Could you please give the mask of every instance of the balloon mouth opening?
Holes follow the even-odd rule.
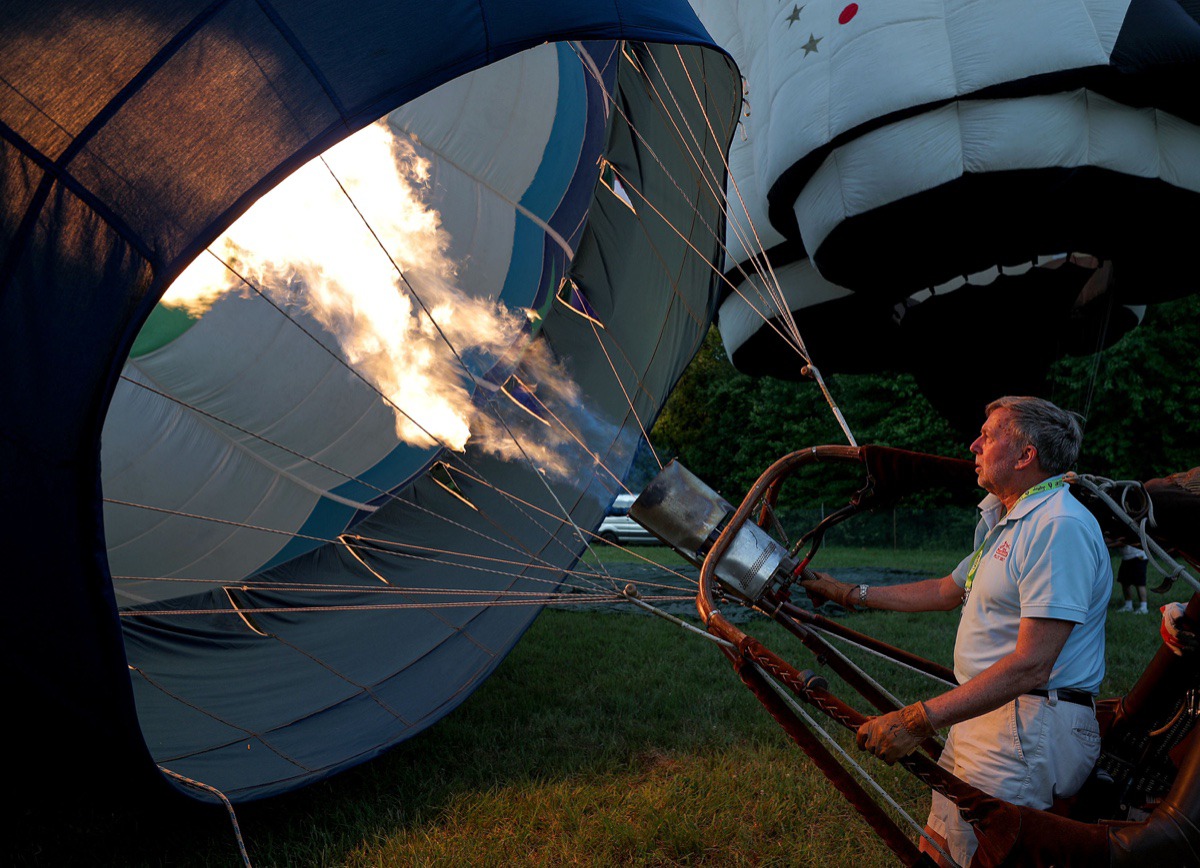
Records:
[[[1009,282],[1028,274],[1052,275],[1058,272],[1065,276],[1069,270],[1080,289],[1073,302],[1073,306],[1078,308],[1093,301],[1110,289],[1111,264],[1085,252],[1043,254],[1025,263],[997,265],[954,277],[937,285],[911,294],[901,303],[905,308],[911,308],[931,299],[942,298],[964,289],[988,287],[999,282]]]
[[[587,47],[545,44],[516,59],[528,86],[504,96],[520,127],[532,127],[535,145],[501,176],[495,174],[496,153],[482,153],[473,136],[429,122],[444,95],[437,89],[346,138],[281,181],[222,234],[168,288],[136,339],[105,426],[106,539],[121,604],[135,606],[176,591],[130,577],[175,577],[185,570],[214,588],[266,571],[337,540],[425,478],[438,458],[456,454],[533,464],[539,478],[559,483],[602,460],[587,443],[604,441],[616,427],[583,400],[568,359],[559,356],[541,331],[543,319],[559,306],[600,319],[568,274],[597,188],[594,176],[605,144],[618,51],[599,63],[580,63]],[[451,105],[484,100],[491,83],[511,76],[496,64],[449,84]],[[562,304],[557,289],[574,286],[573,304]],[[471,499],[453,484],[437,483],[467,504]],[[186,441],[187,459],[165,456]],[[147,477],[156,481],[144,495],[136,487]],[[563,101],[547,114],[546,96]]]

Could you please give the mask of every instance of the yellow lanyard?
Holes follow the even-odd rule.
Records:
[[[974,579],[980,565],[984,551],[993,540],[1003,521],[1003,519],[989,530],[981,544],[974,554],[967,576],[964,588],[963,605],[965,605],[970,594]],[[1064,486],[1063,478],[1059,477],[1044,481],[1030,488],[1020,496],[1006,516],[1011,514],[1018,504],[1026,498],[1032,495],[1038,494]]]

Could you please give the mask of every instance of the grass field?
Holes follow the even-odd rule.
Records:
[[[889,853],[788,740],[737,679],[712,644],[650,615],[547,610],[488,682],[448,718],[376,761],[290,796],[239,807],[238,817],[254,865],[404,866],[409,865],[853,865],[857,868],[895,864]],[[10,865],[234,865],[240,862],[226,816],[133,812],[107,802],[103,782],[74,782],[93,804],[87,808],[27,808],[9,816]],[[849,616],[850,626],[947,663],[952,647],[956,613],[913,615],[874,612]],[[1109,619],[1107,696],[1127,690],[1157,645],[1157,618],[1113,614]],[[823,551],[822,567],[898,567],[943,575],[957,560],[956,552]],[[868,767],[918,820],[923,820],[928,794],[898,771],[870,761]],[[936,689],[906,673],[872,662],[868,666],[904,700],[915,699]],[[772,624],[759,621],[748,630],[802,666],[814,665],[806,651]],[[615,574],[629,554],[607,549],[600,555]],[[638,551],[651,559],[668,557],[663,548]]]

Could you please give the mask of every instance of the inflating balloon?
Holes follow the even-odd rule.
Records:
[[[720,165],[736,120],[737,74],[684,3],[621,1],[600,11],[586,3],[197,4],[17,3],[3,12],[0,118],[4,192],[0,236],[2,508],[10,590],[2,652],[12,714],[22,730],[21,780],[49,782],[64,772],[109,775],[144,795],[186,778],[242,801],[284,792],[371,758],[448,714],[495,668],[572,568],[634,456],[634,448],[701,340],[715,309],[714,268],[722,171],[707,179],[699,166]],[[291,203],[251,231],[229,225],[285,178],[311,172],[335,186],[333,199],[359,233],[355,242],[281,231]],[[361,157],[317,156],[360,130],[391,155],[409,189],[354,180]],[[368,304],[323,252],[326,245],[383,274],[383,328],[360,332]],[[198,256],[230,285],[191,302],[157,300]],[[269,237],[301,258],[255,260],[249,248]],[[477,340],[467,312],[488,318],[495,330]],[[402,203],[417,222],[388,233]],[[404,246],[428,228],[428,248]]]

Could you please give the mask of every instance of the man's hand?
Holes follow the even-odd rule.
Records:
[[[1184,616],[1186,606],[1182,603],[1168,603],[1160,608],[1162,618],[1160,630],[1164,643],[1170,648],[1172,652],[1179,656],[1194,652],[1198,645],[1198,638],[1190,622]]]
[[[801,580],[799,584],[807,593],[814,606],[819,606],[827,600],[837,603],[847,609],[852,611],[856,608],[854,604],[858,599],[859,585],[841,582],[824,573],[811,571],[812,579]]]
[[[857,742],[859,747],[870,752],[890,765],[900,758],[912,753],[922,741],[935,734],[923,702],[918,702],[894,712],[868,719],[857,731]]]

